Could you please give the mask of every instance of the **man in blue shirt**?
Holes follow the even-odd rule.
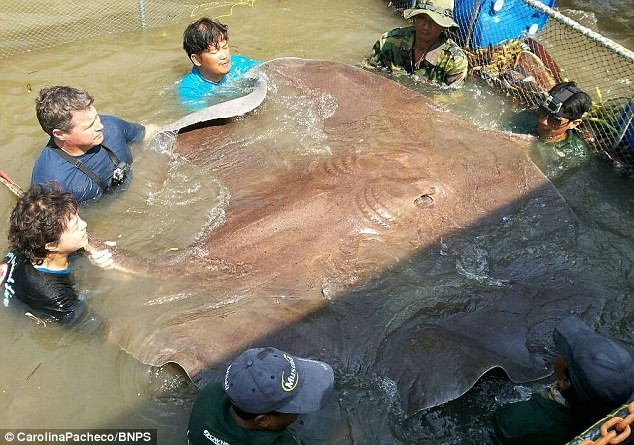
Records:
[[[231,88],[236,86],[235,81],[240,78],[253,67],[262,63],[242,56],[231,56],[228,40],[228,30],[226,26],[206,18],[201,18],[187,27],[183,36],[183,47],[193,64],[191,72],[183,76],[178,86],[177,94],[180,102],[191,111],[197,111],[207,106],[207,99],[213,95],[223,94],[228,96],[232,95]],[[232,94],[241,95],[239,91]]]
[[[120,184],[124,180],[132,162],[132,156],[128,144],[142,140],[145,134],[145,127],[139,124],[130,123],[113,116],[99,115],[93,105],[93,99],[87,92],[66,86],[54,86],[42,88],[36,101],[36,114],[42,129],[52,137],[36,161],[32,173],[32,184],[53,181],[60,183],[65,191],[70,192],[77,201],[83,202],[100,197],[105,192]]]

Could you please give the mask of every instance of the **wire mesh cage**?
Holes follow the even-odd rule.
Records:
[[[547,91],[560,81],[575,81],[578,87],[592,97],[592,109],[584,118],[579,132],[589,146],[616,164],[624,172],[634,174],[634,89],[632,83],[634,76],[634,53],[581,25],[551,8],[555,0],[455,0],[454,18],[461,28],[450,32],[451,37],[464,49],[469,59],[469,73],[480,78],[528,107],[536,109]],[[391,4],[399,10],[410,7],[413,0],[402,0]]]
[[[82,40],[87,40],[101,35],[127,32],[149,27],[164,25],[189,14],[191,7],[174,2],[147,0],[119,0],[108,2],[93,0],[80,0],[73,2],[73,8],[69,8],[68,3],[52,0],[34,0],[26,2],[9,2],[1,7],[3,19],[0,23],[0,57],[7,57],[31,50],[51,47]]]
[[[68,3],[55,0],[31,0],[23,2],[12,1],[0,6],[3,19],[0,23],[0,58],[6,58],[26,51],[57,46],[72,42],[92,39],[107,34],[115,34],[163,26],[207,13],[213,16],[217,13],[223,13],[238,5],[251,5],[256,0],[215,0],[211,2],[204,0],[115,0],[107,2],[96,0],[73,0],[71,9]]]
[[[634,54],[600,35],[595,33],[536,0],[518,0],[505,4],[501,0],[476,3],[472,15],[459,17],[462,31],[455,36],[461,46],[467,50],[470,64],[470,73],[481,78],[530,107],[536,108],[544,94],[558,82],[572,80],[593,99],[592,110],[584,118],[580,133],[588,145],[614,162],[619,168],[628,173],[634,173],[634,126],[632,122],[634,89],[632,85],[634,74]],[[506,9],[510,9],[500,21],[492,21]]]

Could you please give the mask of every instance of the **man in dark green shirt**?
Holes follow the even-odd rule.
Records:
[[[500,407],[495,414],[495,438],[500,445],[562,445],[632,397],[634,390],[634,360],[630,352],[620,344],[596,333],[581,320],[575,317],[566,317],[557,326],[553,334],[555,344],[560,354],[556,357],[553,365],[556,381],[551,386],[549,394],[537,395],[527,401],[517,402]]]
[[[195,445],[296,445],[299,443],[288,428],[300,415],[321,409],[332,394],[334,383],[333,369],[326,363],[296,357],[274,348],[257,348],[244,351],[227,369],[223,385],[216,383],[209,384],[200,392],[193,406],[188,429],[188,444]]]
[[[589,151],[578,130],[582,124],[584,115],[591,109],[592,102],[590,97],[584,92],[577,88],[575,82],[563,82],[554,86],[543,101],[538,112],[537,131],[541,143],[536,145],[531,157],[548,178],[555,182],[573,173],[586,162],[589,155]]]
[[[582,118],[591,108],[592,102],[590,97],[584,92],[577,88],[575,82],[564,82],[556,85],[550,90],[548,95],[539,108],[537,131],[540,137],[547,143],[559,143],[563,142],[570,143],[574,145],[581,141],[580,138],[575,138],[579,141],[572,141],[570,135],[574,133],[574,130],[582,124]]]

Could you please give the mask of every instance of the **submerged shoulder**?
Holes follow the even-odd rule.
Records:
[[[386,33],[387,35],[392,36],[410,36],[415,34],[415,29],[412,27],[399,27],[391,30]]]
[[[204,79],[202,77],[194,67],[191,72],[184,74],[180,80],[178,84],[178,90],[185,90],[191,88],[195,88],[202,83],[204,83]]]
[[[115,116],[109,115],[100,115],[99,116],[102,124],[106,130],[115,129],[119,129],[129,123],[122,119]]]
[[[232,55],[231,58],[232,63],[235,64],[243,65],[248,66],[254,66],[263,63],[259,61],[254,59],[249,58],[245,56],[239,55]]]
[[[224,389],[221,384],[216,382],[212,382],[205,386],[199,393],[196,399],[195,405],[195,409],[199,410],[204,407],[204,410],[209,409],[209,405],[217,405],[221,404],[225,395]]]
[[[47,146],[41,152],[37,159],[35,160],[32,172],[32,183],[37,183],[54,180],[59,182],[62,179],[66,177],[69,163],[64,160],[61,156],[54,152],[54,150]]]
[[[403,40],[413,38],[415,34],[415,31],[413,27],[399,27],[386,32],[383,36],[384,39],[394,39]]]

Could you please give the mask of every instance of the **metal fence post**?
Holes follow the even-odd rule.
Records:
[[[140,24],[142,29],[145,30],[146,28],[145,4],[145,0],[139,0],[139,6]]]

